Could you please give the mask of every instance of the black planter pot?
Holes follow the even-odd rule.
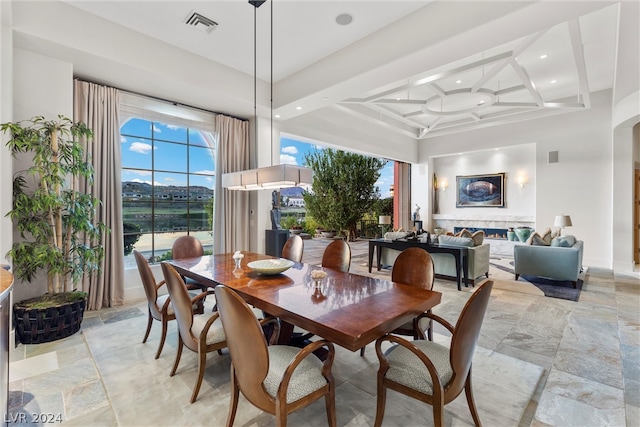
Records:
[[[86,299],[79,300],[55,306],[44,308],[30,308],[22,306],[18,303],[14,304],[14,319],[16,343],[29,344],[36,344],[48,342],[64,338],[74,334],[80,329],[86,304]]]

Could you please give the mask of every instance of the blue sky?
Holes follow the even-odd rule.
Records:
[[[151,169],[152,163],[152,150],[155,169],[168,172],[156,172],[153,183],[158,186],[168,185],[187,186],[187,176],[185,172],[190,172],[189,184],[193,186],[203,186],[213,189],[215,181],[214,174],[215,164],[214,151],[210,149],[204,137],[206,133],[193,130],[189,130],[189,142],[195,146],[187,147],[186,145],[171,143],[185,141],[187,136],[187,130],[182,127],[154,123],[153,134],[156,140],[153,146],[151,142],[152,130],[150,121],[138,119],[130,119],[121,128],[121,133],[135,136],[121,136],[121,155],[123,168],[142,168]],[[145,182],[151,184],[151,175],[148,171],[129,170],[125,169],[122,173],[122,181]],[[187,171],[187,155],[190,160]]]
[[[155,169],[167,172],[156,172],[153,183],[159,186],[166,185],[187,186],[185,171],[190,172],[190,185],[199,185],[214,189],[214,179],[215,153],[209,147],[205,138],[206,132],[189,130],[189,143],[196,145],[189,148],[185,145],[172,143],[186,140],[187,130],[181,127],[156,123],[152,129],[151,122],[141,119],[130,119],[122,126],[121,133],[132,136],[121,136],[121,152],[123,168],[152,169],[152,151]],[[289,137],[281,137],[280,163],[303,165],[305,154],[315,150],[318,146]],[[393,162],[389,161],[382,171],[380,178],[376,184],[380,190],[381,198],[389,197],[390,187],[393,183]],[[148,171],[124,169],[122,173],[122,181],[145,182],[151,184],[151,175]],[[155,146],[150,142],[152,134],[156,138]],[[189,158],[189,167],[187,171],[187,154]]]
[[[281,144],[280,163],[287,164],[291,164],[303,166],[305,154],[313,151],[316,149],[316,145],[311,144],[287,137],[281,137]],[[393,182],[393,162],[390,160],[382,170],[380,178],[376,184],[380,188],[380,193],[382,198],[390,197],[389,189]]]

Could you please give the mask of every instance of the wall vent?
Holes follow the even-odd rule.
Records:
[[[209,33],[215,29],[218,25],[218,23],[192,10],[188,15],[184,22],[188,25],[196,28],[204,32]]]
[[[549,151],[548,154],[548,162],[549,164],[554,163],[558,163],[559,161],[559,151]]]

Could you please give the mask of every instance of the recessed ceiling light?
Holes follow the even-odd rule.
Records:
[[[336,23],[340,25],[349,25],[353,20],[353,16],[347,13],[342,13],[336,17]]]
[[[297,106],[296,109],[297,110],[302,110],[302,107],[301,106]]]
[[[456,82],[457,84],[461,84],[462,82],[462,80],[457,80]]]
[[[282,117],[278,114],[277,114],[273,117],[278,118]]]
[[[328,101],[328,97],[323,97],[322,100],[324,101]]]
[[[551,80],[550,83],[553,84],[557,83],[557,80],[553,79],[555,80]]]
[[[541,56],[540,54],[540,59],[545,59],[549,56],[546,54],[542,54]]]

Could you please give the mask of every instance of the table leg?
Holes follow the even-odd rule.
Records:
[[[381,246],[377,246],[376,250],[377,266],[377,271],[380,271],[381,269],[381,262],[382,248]]]
[[[463,256],[463,269],[464,277],[465,287],[468,287],[469,282],[468,273],[468,253],[464,255]]]
[[[370,241],[369,247],[368,260],[368,270],[370,274],[372,271],[373,253],[375,248],[375,244],[374,246]]]
[[[456,265],[456,277],[457,287],[458,291],[461,291],[461,260],[461,256],[459,252],[456,254],[451,254],[454,256]]]

